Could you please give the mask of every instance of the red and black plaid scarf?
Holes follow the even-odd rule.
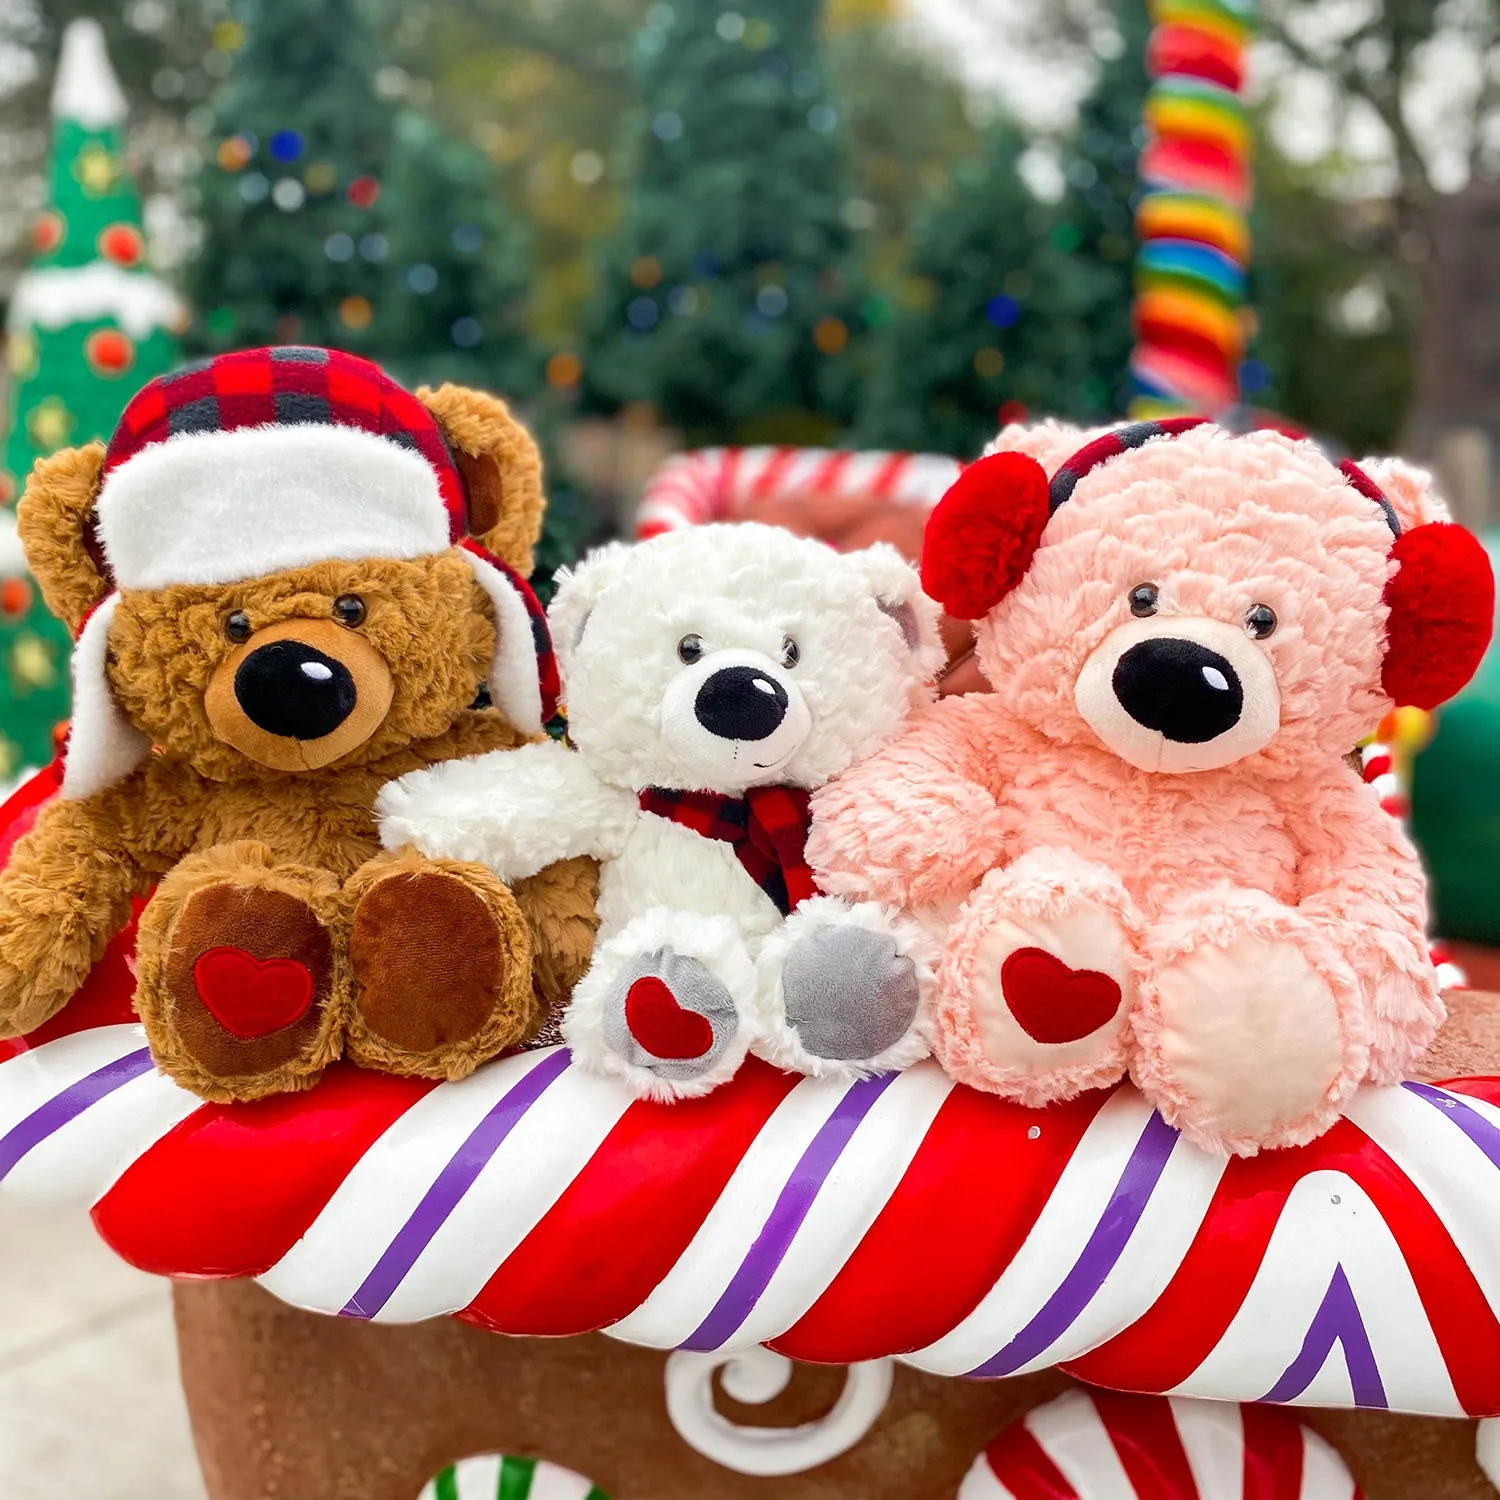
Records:
[[[743,799],[711,792],[647,788],[639,794],[639,806],[645,811],[688,828],[701,836],[729,843],[742,866],[785,917],[819,891],[806,860],[805,850],[810,824],[810,792],[797,787],[773,786],[751,789]]]

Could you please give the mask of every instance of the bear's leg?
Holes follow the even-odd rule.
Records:
[[[1035,1106],[1117,1081],[1126,1071],[1127,1017],[1134,1003],[1136,917],[1124,887],[1113,872],[1066,851],[1043,848],[1028,852],[1007,868],[991,871],[961,908],[950,929],[946,954],[941,964],[932,1025],[934,1054],[956,1080]]]
[[[1140,1003],[1132,1020],[1135,1042],[1132,1071],[1144,1093],[1172,1125],[1206,1148],[1248,1155],[1263,1147],[1297,1145],[1311,1139],[1332,1123],[1366,1072],[1369,1059],[1368,1026],[1355,974],[1313,921],[1261,892],[1223,888],[1193,895],[1168,912],[1146,933]]]
[[[756,993],[756,975],[738,924],[728,917],[655,908],[635,919],[599,947],[589,973],[579,982],[563,1024],[563,1036],[581,1062],[621,1079],[641,1096],[665,1099],[702,1095],[732,1077],[744,1060],[752,1038],[751,1023]]]
[[[904,1069],[928,1054],[922,1005],[933,980],[932,943],[915,923],[873,903],[852,904],[834,897],[816,897],[803,903],[761,946],[758,956],[760,1040],[754,1050],[778,1066],[811,1075],[855,1077]]]
[[[344,897],[352,913],[349,947],[356,989],[345,1050],[355,1063],[386,1072],[457,1080],[526,1037],[538,1018],[540,1004],[533,985],[531,940],[525,919],[508,887],[482,865],[424,858],[411,850],[377,855],[346,882]]]
[[[137,948],[137,1007],[158,1065],[181,1085],[204,1098],[222,1102],[243,1101],[311,1086],[339,1053],[350,992],[349,966],[339,937],[339,883],[327,870],[279,864],[267,845],[239,840],[186,857],[162,880],[141,918]]]

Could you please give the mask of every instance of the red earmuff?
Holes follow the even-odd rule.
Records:
[[[1049,516],[1048,475],[1034,458],[1020,452],[1001,452],[982,459],[967,468],[935,507],[926,526],[921,565],[922,588],[953,618],[975,620],[984,617],[1023,578]]]
[[[1390,552],[1399,569],[1386,586],[1385,600],[1389,613],[1382,677],[1383,691],[1398,705],[1430,710],[1454,696],[1473,678],[1489,645],[1494,627],[1495,582],[1489,558],[1478,538],[1457,524],[1432,522],[1402,532]]]

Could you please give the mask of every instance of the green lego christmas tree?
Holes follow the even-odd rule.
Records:
[[[13,504],[35,460],[65,446],[108,437],[129,396],[141,384],[172,366],[176,352],[172,329],[180,306],[168,288],[147,270],[139,197],[124,158],[125,99],[110,67],[98,22],[80,18],[65,32],[54,90],[49,204],[33,226],[34,263],[16,284],[10,305],[7,353],[12,393],[9,432],[0,479],[6,509],[0,539],[0,783],[52,758],[54,726],[67,715],[68,632],[45,612],[34,583],[26,577],[14,536]]]
[[[623,224],[604,255],[598,292],[587,319],[581,386],[585,405],[605,413],[633,403],[647,403],[694,440],[819,440],[848,423],[854,415],[864,300],[850,219],[851,186],[841,120],[820,39],[821,6],[808,0],[761,0],[746,16],[713,0],[678,0],[653,6],[635,45],[644,109],[639,162]]]

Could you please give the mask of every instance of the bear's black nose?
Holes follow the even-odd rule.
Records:
[[[269,734],[300,740],[317,740],[333,732],[354,711],[358,694],[352,675],[342,663],[307,645],[289,639],[270,642],[249,653],[235,671],[234,694],[248,719]]]
[[[1146,640],[1128,649],[1117,663],[1112,681],[1116,698],[1135,721],[1176,743],[1197,744],[1214,740],[1238,723],[1243,710],[1243,686],[1227,658],[1195,642],[1165,637]]]
[[[780,727],[788,710],[789,699],[785,689],[765,672],[748,666],[734,666],[715,671],[702,686],[695,701],[695,717],[710,734],[729,740],[757,741],[766,739]]]

